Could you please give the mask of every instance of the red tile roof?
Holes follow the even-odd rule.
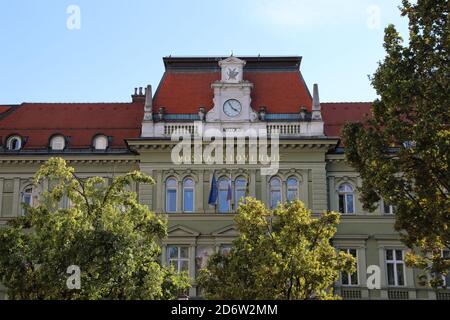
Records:
[[[101,133],[113,137],[111,148],[126,148],[125,139],[140,137],[144,109],[143,98],[130,103],[24,103],[16,106],[0,105],[0,145],[5,143],[6,138],[14,133],[26,138],[25,149],[40,149],[47,148],[51,136],[58,133],[70,138],[68,148],[90,148],[94,136]],[[243,57],[248,62],[244,68],[244,79],[254,84],[251,105],[257,112],[261,106],[266,106],[269,113],[298,113],[300,107],[304,106],[311,110],[312,100],[300,71],[301,57],[261,57]],[[213,107],[213,90],[210,84],[220,79],[219,57],[199,58],[181,58],[165,57],[164,62],[166,70],[153,99],[154,112],[157,112],[159,107],[164,106],[168,114],[196,114],[201,106],[209,110]],[[322,114],[325,125],[325,135],[335,137],[340,136],[342,126],[347,122],[360,120],[370,112],[371,103],[351,103],[322,103]]]
[[[335,137],[341,136],[341,130],[344,125],[348,122],[354,122],[358,121],[363,120],[366,115],[370,116],[370,111],[372,103],[368,102],[347,102],[337,103],[334,102],[330,103],[321,103],[322,111],[322,116],[324,123],[324,127],[325,135]]]
[[[46,148],[52,135],[58,133],[70,137],[69,148],[85,148],[91,146],[93,137],[100,133],[113,137],[111,148],[125,148],[125,138],[136,138],[140,136],[140,129],[143,116],[143,103],[23,103],[12,112],[0,119],[0,136],[4,143],[6,138],[13,134],[19,134],[27,139],[24,149],[31,149]]]
[[[297,113],[302,105],[311,110],[312,100],[310,94],[299,71],[244,71],[244,79],[249,81],[254,84],[251,96],[252,100],[251,104],[254,110],[258,111],[261,106],[266,106],[269,113]],[[213,90],[210,85],[215,81],[220,80],[220,71],[206,71],[198,72],[180,71],[174,72],[170,71],[166,71],[155,94],[154,101],[154,110],[158,110],[159,107],[164,106],[168,114],[194,114],[198,112],[200,106],[204,106],[208,112],[213,106]]]

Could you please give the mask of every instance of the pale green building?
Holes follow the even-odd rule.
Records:
[[[320,103],[316,84],[311,96],[300,71],[301,57],[233,57],[172,57],[164,58],[165,72],[153,95],[151,87],[135,89],[131,103],[23,103],[19,105],[0,105],[0,224],[4,224],[11,218],[23,214],[21,202],[32,204],[37,200],[40,191],[48,186],[31,187],[31,178],[39,166],[51,156],[60,156],[66,159],[81,176],[97,175],[108,178],[138,169],[152,176],[156,182],[156,186],[134,185],[142,203],[159,213],[166,213],[169,219],[169,237],[163,243],[162,263],[173,263],[181,270],[187,270],[193,279],[210,254],[218,250],[227,250],[237,233],[233,224],[234,212],[240,198],[248,194],[265,202],[269,207],[298,197],[315,213],[331,210],[342,212],[341,223],[333,242],[336,248],[347,250],[357,257],[357,274],[343,274],[336,285],[337,291],[346,299],[450,299],[450,291],[428,289],[417,284],[417,271],[405,266],[404,256],[406,249],[393,227],[396,209],[382,202],[375,212],[365,212],[358,198],[357,188],[361,183],[359,176],[345,161],[339,135],[344,122],[361,120],[370,110],[370,103]],[[211,152],[210,135],[233,137],[233,152],[222,147],[223,155]],[[185,139],[204,137],[180,151],[178,142],[171,139],[174,133],[181,133]],[[379,289],[368,289],[367,279],[373,272],[370,265],[379,271]],[[209,197],[214,172],[218,187],[217,206],[209,205]],[[195,281],[189,293],[192,297],[199,296]],[[224,159],[223,163],[209,163],[215,159]],[[0,297],[6,293],[2,287]],[[243,136],[248,139],[236,140]]]

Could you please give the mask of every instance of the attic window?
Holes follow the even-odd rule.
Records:
[[[8,139],[6,144],[6,148],[9,150],[20,150],[22,147],[22,140],[20,136],[13,136],[9,138]]]
[[[108,146],[108,140],[106,136],[102,135],[99,135],[95,137],[93,142],[93,146],[95,150],[106,150]]]
[[[53,150],[64,150],[65,146],[65,140],[64,136],[58,135],[53,137],[52,137],[50,141],[50,148]]]

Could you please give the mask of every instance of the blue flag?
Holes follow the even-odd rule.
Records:
[[[214,170],[213,175],[211,182],[211,186],[210,191],[208,204],[212,205],[216,205],[218,196],[218,187],[217,182],[215,176],[215,172]]]

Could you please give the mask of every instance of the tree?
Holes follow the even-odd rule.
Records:
[[[200,271],[199,284],[206,298],[221,299],[328,299],[337,298],[333,293],[332,286],[339,276],[340,271],[355,272],[354,260],[352,256],[342,252],[337,253],[331,244],[331,239],[336,231],[336,227],[339,222],[339,213],[327,212],[316,218],[312,217],[310,211],[305,208],[302,202],[296,201],[277,208],[273,211],[269,211],[261,202],[251,198],[247,198],[246,203],[239,206],[235,220],[240,236],[233,242],[233,246],[229,254],[217,253],[210,257],[206,268]]]
[[[379,97],[373,104],[372,113],[365,121],[346,125],[343,131],[346,159],[360,174],[362,179],[361,198],[366,209],[373,210],[381,198],[395,207],[396,220],[395,229],[402,232],[404,243],[414,251],[408,255],[407,264],[423,269],[422,281],[426,273],[439,274],[446,274],[450,266],[449,258],[443,258],[442,249],[450,247],[450,201],[449,197],[450,175],[449,171],[450,151],[450,125],[449,57],[450,38],[449,29],[449,0],[419,0],[414,4],[404,0],[400,14],[409,18],[409,43],[405,46],[394,25],[389,25],[385,30],[384,47],[387,54],[384,61],[380,62],[371,82]],[[436,277],[430,284],[437,287],[442,284],[441,277]]]
[[[45,180],[49,181],[51,191],[44,191],[36,207],[26,206],[27,215],[9,221],[8,227],[0,229],[0,280],[8,289],[8,296],[13,299],[174,299],[179,290],[184,290],[190,286],[188,275],[179,275],[172,270],[161,266],[159,262],[160,248],[158,244],[167,234],[166,221],[150,212],[147,207],[138,203],[136,193],[128,190],[131,183],[154,183],[151,178],[137,171],[115,177],[109,185],[103,178],[97,177],[82,179],[75,175],[73,168],[67,166],[62,158],[52,158],[39,169],[34,178],[34,184],[38,185]],[[81,271],[81,289],[71,291],[67,286],[67,279],[71,276],[67,272],[68,266],[77,265]],[[72,205],[66,209],[60,208],[62,197],[67,197]]]

